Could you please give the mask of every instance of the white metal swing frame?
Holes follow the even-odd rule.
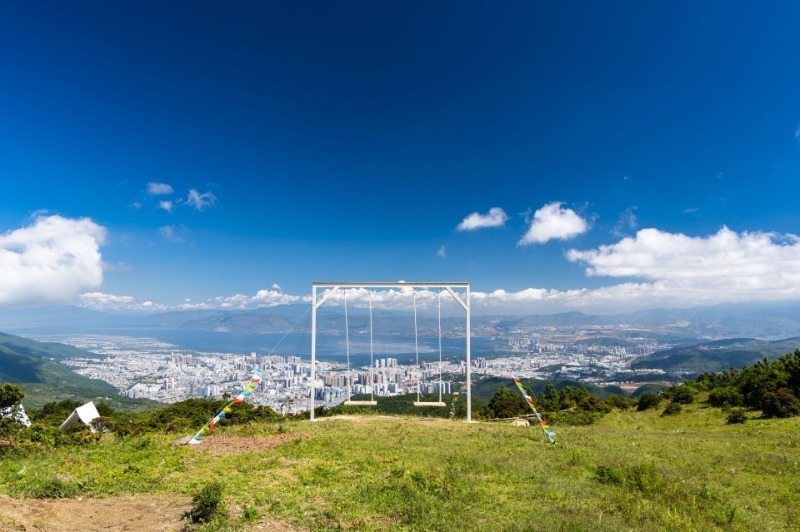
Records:
[[[466,368],[466,421],[471,423],[471,357],[470,342],[471,338],[470,327],[470,284],[466,282],[312,282],[311,368],[311,390],[310,397],[311,401],[310,416],[311,421],[315,421],[316,369],[316,319],[317,309],[333,294],[339,289],[350,288],[392,288],[396,287],[421,288],[437,288],[446,290],[465,311]],[[453,289],[465,289],[465,296],[463,300]],[[318,299],[317,288],[328,289]],[[359,401],[350,401],[349,404],[363,403]],[[362,402],[372,405],[374,401]],[[421,406],[434,406],[429,403]]]

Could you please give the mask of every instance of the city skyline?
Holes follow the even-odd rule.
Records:
[[[793,202],[800,183],[800,65],[793,51],[800,6],[786,1],[758,7],[726,3],[587,4],[578,6],[458,4],[386,5],[358,2],[309,4],[178,2],[169,5],[86,2],[74,5],[35,3],[0,5],[0,101],[2,105],[0,156],[0,307],[72,304],[108,312],[154,312],[185,309],[240,309],[308,302],[312,281],[469,281],[475,312],[549,313],[576,310],[603,314],[655,307],[686,307],[727,302],[800,300],[800,214]]]

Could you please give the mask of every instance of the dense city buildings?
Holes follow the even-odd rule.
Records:
[[[242,354],[191,350],[150,338],[102,335],[58,335],[35,338],[39,340],[66,343],[90,352],[93,356],[71,358],[61,362],[80,374],[105,381],[117,387],[123,395],[134,398],[147,398],[164,402],[175,402],[191,397],[221,397],[225,394],[235,395],[254,369],[261,368],[265,376],[252,400],[256,404],[263,404],[286,414],[309,409],[312,386],[310,361],[295,355]],[[473,357],[473,377],[506,376],[514,372],[525,378],[562,379],[601,384],[623,384],[635,376],[651,374],[655,380],[663,372],[659,370],[631,370],[631,362],[640,357],[670,346],[649,343],[617,345],[587,341],[583,334],[555,332],[549,334],[517,332],[506,338],[493,338],[495,353],[489,357]],[[348,368],[346,364],[323,361],[317,361],[314,404],[329,407],[342,403],[349,395],[368,394],[376,396],[400,395],[417,392],[450,394],[461,389],[466,369],[464,358],[454,357],[442,362],[399,363],[397,358],[374,358],[374,365]]]

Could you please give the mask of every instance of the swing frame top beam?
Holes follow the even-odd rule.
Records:
[[[316,389],[316,317],[317,309],[322,305],[332,292],[328,292],[318,299],[317,294],[317,288],[333,290],[341,288],[401,288],[405,287],[414,288],[444,288],[465,311],[466,369],[466,402],[467,412],[466,421],[471,423],[471,355],[470,342],[471,338],[470,327],[471,322],[470,301],[470,282],[407,282],[403,281],[395,282],[358,282],[344,281],[340,282],[320,281],[313,281],[312,286],[312,319],[311,350],[311,397],[310,420],[315,421],[315,414],[314,410]],[[454,292],[453,288],[460,289],[465,289],[464,299]]]

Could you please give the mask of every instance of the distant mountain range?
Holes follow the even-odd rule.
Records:
[[[472,329],[483,335],[523,334],[542,328],[566,329],[596,327],[600,333],[603,328],[614,329],[614,337],[640,337],[642,328],[648,330],[650,337],[674,343],[696,343],[698,339],[751,338],[770,340],[800,336],[800,304],[749,303],[745,304],[726,304],[685,309],[653,309],[624,314],[608,315],[593,315],[577,312],[542,315],[472,315]],[[125,315],[99,312],[71,306],[10,309],[0,309],[0,330],[31,333],[83,333],[145,329],[167,329],[193,331],[213,331],[243,334],[270,334],[291,332],[308,332],[310,328],[310,304],[282,306],[244,311],[206,310],[177,311],[146,315]],[[407,335],[413,331],[413,316],[410,312],[375,309],[373,316],[375,333]],[[317,320],[319,332],[342,334],[345,327],[342,308],[324,307],[318,311]],[[348,315],[351,331],[366,330],[369,325],[369,317],[365,309],[353,308]],[[439,325],[435,316],[420,314],[418,321],[420,330],[435,331]],[[451,330],[464,325],[463,317],[443,317],[443,328]]]
[[[655,353],[632,364],[632,369],[661,369],[668,372],[686,371],[692,374],[723,371],[732,368],[740,368],[754,363],[764,358],[775,359],[784,354],[792,352],[800,347],[800,336],[776,341],[768,341],[751,338],[734,338],[692,345],[683,346]]]
[[[98,356],[64,344],[38,342],[17,336],[0,333],[0,382],[29,383],[44,383],[61,386],[95,389],[104,393],[116,393],[117,389],[104,381],[87,378],[72,371],[57,362],[61,359],[79,356],[86,357]]]
[[[40,342],[8,334],[0,333],[0,383],[9,382],[21,385],[26,394],[23,403],[27,408],[41,408],[45,403],[67,399],[82,401],[100,400],[108,403],[118,410],[135,410],[150,407],[159,403],[144,399],[130,399],[119,395],[115,387],[101,380],[92,379],[81,375],[58,363],[61,359],[75,356],[92,357],[97,355],[68,345],[46,342]]]

